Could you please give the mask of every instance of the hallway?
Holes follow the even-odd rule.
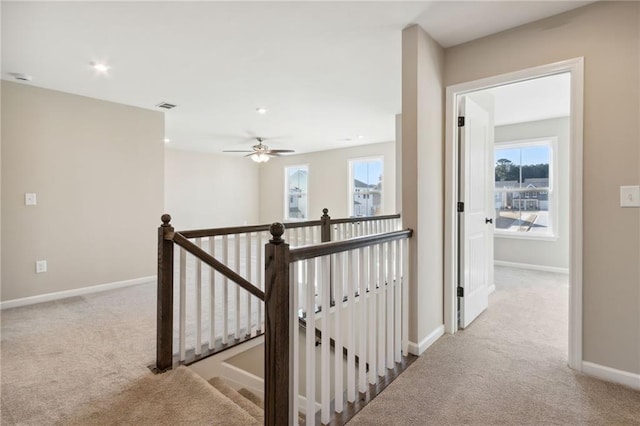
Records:
[[[524,424],[640,424],[640,392],[587,377],[567,368],[568,275],[496,266],[496,291],[490,296],[489,308],[466,329],[454,335],[445,335],[431,347],[402,375],[349,423],[355,425],[383,424],[387,425]]]

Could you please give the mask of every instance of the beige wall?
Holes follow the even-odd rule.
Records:
[[[175,228],[180,230],[256,224],[259,220],[259,206],[258,181],[259,165],[247,159],[212,154],[166,149],[165,154],[165,211],[173,217],[172,223]]]
[[[149,276],[156,274],[157,228],[163,205],[164,117],[161,113],[6,81],[2,81],[2,262],[2,301]],[[35,260],[48,260],[48,273],[35,274]],[[24,192],[36,192],[37,206],[24,206]]]
[[[445,84],[451,85],[576,57],[585,57],[584,107],[584,162],[583,321],[583,360],[626,371],[640,373],[640,230],[640,210],[619,208],[619,186],[640,183],[640,130],[638,126],[640,95],[640,36],[639,32],[640,2],[599,2],[573,11],[448,49],[445,53]]]
[[[368,157],[384,156],[383,175],[383,214],[396,214],[395,201],[395,142],[372,144],[348,148],[274,158],[260,167],[260,223],[266,223],[284,220],[284,167],[288,166],[308,164],[309,170],[309,212],[310,220],[320,219],[323,208],[328,208],[330,217],[339,218],[348,216],[349,160]]]
[[[400,209],[404,227],[412,228],[415,232],[410,244],[411,256],[410,260],[411,284],[409,295],[409,340],[415,344],[419,344],[443,323],[443,230],[444,224],[443,205],[444,201],[443,192],[444,179],[443,160],[443,49],[419,26],[411,26],[402,31],[402,158],[398,165],[402,175],[402,205]]]
[[[557,174],[554,179],[558,213],[558,222],[555,229],[557,240],[518,239],[495,236],[494,260],[557,268],[568,269],[569,265],[569,164],[569,119],[566,117],[553,119],[499,126],[495,127],[495,142],[506,142],[553,136],[557,137],[557,150],[554,158]]]

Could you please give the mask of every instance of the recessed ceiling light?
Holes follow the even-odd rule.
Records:
[[[364,136],[362,135],[358,135],[358,139],[364,139]]]
[[[259,114],[263,115],[267,113],[269,111],[264,107],[260,107],[256,108],[256,110]]]
[[[168,138],[165,138],[164,141],[164,143],[169,143],[172,141]]]
[[[111,67],[103,63],[95,62],[91,61],[90,64],[98,74],[107,74],[110,68]]]

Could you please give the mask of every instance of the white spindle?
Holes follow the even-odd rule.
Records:
[[[347,287],[346,294],[347,298],[346,303],[346,312],[348,316],[347,321],[347,347],[348,351],[347,364],[347,398],[348,402],[355,402],[355,381],[356,377],[355,364],[355,355],[356,349],[354,327],[355,329],[355,321],[356,317],[355,312],[356,307],[355,303],[354,288],[357,278],[357,265],[355,262],[355,250],[352,250],[342,255],[342,267],[344,271],[343,276],[343,289],[345,282]],[[343,263],[346,259],[346,265]]]
[[[386,288],[385,286],[386,298],[386,346],[387,351],[386,357],[387,369],[394,369],[394,310],[394,297],[393,268],[394,264],[393,257],[393,242],[385,243],[386,249]]]
[[[339,225],[331,225],[330,228],[331,237],[331,241],[338,241],[340,240],[339,229]]]
[[[315,358],[315,277],[315,266],[316,258],[306,261],[307,265],[307,277],[306,282],[307,290],[307,294],[305,306],[306,318],[306,407],[306,420],[307,426],[315,426],[315,381],[316,377]]]
[[[228,342],[229,330],[229,286],[228,278],[225,276],[223,276],[223,328],[222,343],[225,344]],[[228,235],[224,235],[222,241],[222,263],[228,266],[229,252],[229,242]]]
[[[306,241],[307,241],[308,236],[307,236],[309,229],[308,227],[300,227],[302,228],[297,228],[301,230],[302,241],[299,241],[299,244],[305,246],[303,245],[307,245]]]
[[[402,349],[403,355],[408,356],[408,305],[409,273],[409,239],[404,239],[402,246],[402,258],[403,264],[401,285],[402,289],[402,316],[403,314],[402,323]]]
[[[240,339],[240,329],[241,307],[241,296],[240,287],[234,283],[233,287],[235,291],[235,339]],[[236,272],[240,272],[240,256],[241,234],[235,234],[234,238],[235,242],[234,249],[234,266],[233,270]]]
[[[265,266],[264,259],[264,245],[263,240],[264,232],[257,232],[257,247],[256,251],[257,257],[257,264],[256,268],[257,280],[257,284],[260,289],[264,289],[263,282],[263,270]],[[258,301],[257,316],[257,334],[262,332],[263,317],[262,319],[262,305],[264,304]]]
[[[186,356],[186,337],[185,333],[186,315],[186,252],[182,247],[180,250],[180,272],[179,270],[180,278],[180,299],[179,303],[180,305],[179,328],[179,353],[180,361],[184,361]]]
[[[330,420],[330,339],[330,328],[329,324],[330,314],[330,256],[323,256],[321,259],[321,273],[318,282],[318,292],[321,298],[322,313],[321,322],[322,331],[321,346],[321,417],[322,423],[327,424]],[[336,352],[338,348],[336,344]]]
[[[376,338],[376,326],[377,322],[376,309],[377,300],[376,279],[376,266],[374,246],[368,246],[368,253],[369,273],[368,277],[369,295],[369,316],[366,325],[369,331],[369,384],[375,384],[377,380],[376,373],[377,362],[376,351],[377,351]]]
[[[299,331],[298,310],[299,302],[298,295],[297,276],[299,268],[299,261],[292,264],[289,272],[290,276],[290,313],[289,315],[291,348],[292,346],[290,361],[290,381],[289,388],[292,391],[289,393],[291,406],[289,424],[298,424],[299,400],[298,402],[299,388]],[[260,246],[262,238],[262,233],[258,233],[258,242]],[[260,308],[261,303],[257,304]]]
[[[343,346],[342,330],[343,324],[342,315],[344,295],[343,291],[344,283],[344,277],[346,273],[346,269],[343,260],[344,253],[333,255],[334,293],[335,300],[334,329],[335,327],[334,338],[336,343],[334,353],[335,372],[334,387],[334,391],[335,411],[339,413],[343,411]],[[348,357],[353,349],[348,349]]]
[[[366,363],[368,362],[367,351],[367,308],[366,276],[367,266],[366,268],[365,248],[358,249],[358,282],[359,320],[359,356],[358,387],[360,392],[366,392],[367,388],[366,383]],[[355,280],[355,270],[352,276]]]
[[[377,368],[379,376],[384,376],[385,372],[385,327],[386,319],[385,317],[386,307],[385,267],[386,265],[385,258],[384,244],[379,244],[376,249],[378,256],[377,255],[378,277],[378,290],[377,331],[377,347],[378,351],[377,354],[378,364]]]
[[[216,313],[215,304],[215,280],[216,274],[214,269],[210,268],[210,278],[209,301],[209,317],[210,321],[209,326],[209,349],[213,349],[215,346],[215,337],[216,333],[215,320],[215,311]],[[209,251],[212,256],[215,257],[215,236],[211,236],[209,240]]]
[[[201,354],[202,314],[202,263],[199,259],[195,259],[196,263],[196,289],[195,294],[196,316],[196,338],[195,349],[194,351],[196,355]],[[200,249],[202,246],[202,242],[201,238],[196,238],[196,244]]]
[[[395,362],[400,363],[402,360],[402,342],[401,338],[402,334],[402,296],[400,280],[401,274],[401,261],[400,250],[401,241],[397,240],[393,242],[394,254],[394,296],[395,330],[394,335],[395,339],[394,346]]]
[[[252,233],[246,233],[245,257],[246,255],[245,263],[246,277],[247,281],[252,282],[252,248],[253,240]],[[246,336],[252,336],[252,302],[253,302],[251,294],[245,291],[246,297],[247,317],[247,321]]]

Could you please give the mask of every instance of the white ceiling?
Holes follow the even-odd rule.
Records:
[[[151,109],[162,100],[179,105],[166,113],[166,136],[172,140],[170,147],[213,152],[248,147],[250,134],[274,139],[267,143],[273,148],[290,148],[304,152],[395,140],[394,117],[401,109],[401,29],[417,22],[445,48],[590,3],[545,1],[535,2],[458,2],[444,1],[416,2],[180,2],[2,2],[2,79],[12,79],[9,72],[33,75],[32,85]],[[88,63],[103,60],[111,67],[108,76],[97,75]],[[268,107],[267,115],[256,114],[256,107]]]

